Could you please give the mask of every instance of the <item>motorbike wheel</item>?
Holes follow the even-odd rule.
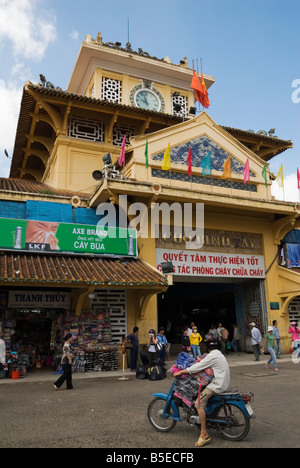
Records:
[[[149,421],[156,431],[161,432],[168,432],[172,430],[175,426],[177,421],[173,419],[169,418],[162,418],[162,416],[166,403],[164,399],[158,397],[153,400],[150,404],[148,408],[148,417]],[[170,407],[170,414],[173,415],[172,407]]]
[[[224,409],[224,406],[219,407],[215,415],[215,419],[220,419],[225,421],[229,421],[228,424],[218,424],[218,429],[222,435],[226,440],[236,441],[240,441],[244,439],[248,435],[250,428],[250,420],[239,407],[231,404],[226,404]]]

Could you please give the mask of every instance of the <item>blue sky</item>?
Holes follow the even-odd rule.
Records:
[[[129,19],[130,41],[134,50],[140,48],[159,58],[168,56],[174,64],[187,57],[190,66],[202,57],[204,73],[215,77],[215,83],[209,90],[211,106],[208,113],[219,124],[253,131],[276,129],[275,134],[280,138],[294,141],[294,148],[271,160],[270,169],[276,176],[282,163],[285,179],[285,200],[299,201],[296,183],[296,171],[300,164],[300,102],[300,0],[196,0],[152,0],[146,3],[139,0],[116,0],[112,2],[101,0],[90,0],[86,2],[75,0],[0,0],[0,176],[8,176],[9,162],[4,154],[4,148],[12,155],[22,89],[27,79],[37,84],[40,72],[56,86],[66,89],[81,44],[89,33],[94,39],[99,31],[104,41],[121,42],[126,45]],[[282,190],[277,188],[274,181],[274,194],[282,199]]]

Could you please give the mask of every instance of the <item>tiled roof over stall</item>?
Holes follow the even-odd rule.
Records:
[[[31,180],[12,178],[0,178],[0,192],[9,192],[26,193],[38,195],[47,195],[57,197],[63,197],[70,198],[76,195],[83,199],[88,199],[90,195],[86,194],[72,191],[62,190],[51,187],[44,183],[38,182]]]
[[[0,254],[0,283],[8,283],[12,285],[29,283],[48,284],[70,286],[90,285],[101,286],[116,286],[131,287],[129,286],[160,287],[168,285],[166,278],[160,272],[141,260],[136,259],[124,258],[95,257],[86,255],[81,256],[58,254],[43,254],[19,252],[7,252],[2,251]]]

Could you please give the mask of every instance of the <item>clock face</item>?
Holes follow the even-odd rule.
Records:
[[[147,110],[158,111],[160,110],[161,104],[160,100],[157,95],[150,90],[146,89],[142,89],[135,94],[135,104],[139,107]]]

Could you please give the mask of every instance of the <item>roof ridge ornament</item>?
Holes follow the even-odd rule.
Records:
[[[50,81],[47,81],[46,77],[42,74],[39,75],[40,79],[40,86],[44,87],[45,88],[52,89],[56,89],[61,91],[63,90],[59,87],[55,87]]]
[[[169,57],[167,57],[160,59],[156,56],[152,56],[149,52],[145,51],[141,48],[136,51],[132,49],[132,44],[128,41],[125,47],[121,47],[121,42],[114,42],[110,41],[106,42],[103,42],[102,36],[99,31],[95,40],[88,34],[85,39],[85,43],[93,43],[102,46],[108,47],[112,49],[122,50],[126,52],[133,53],[140,56],[159,61],[169,63],[169,64],[186,68],[189,68],[188,65],[187,57],[185,57],[181,60],[179,64],[172,63]]]

